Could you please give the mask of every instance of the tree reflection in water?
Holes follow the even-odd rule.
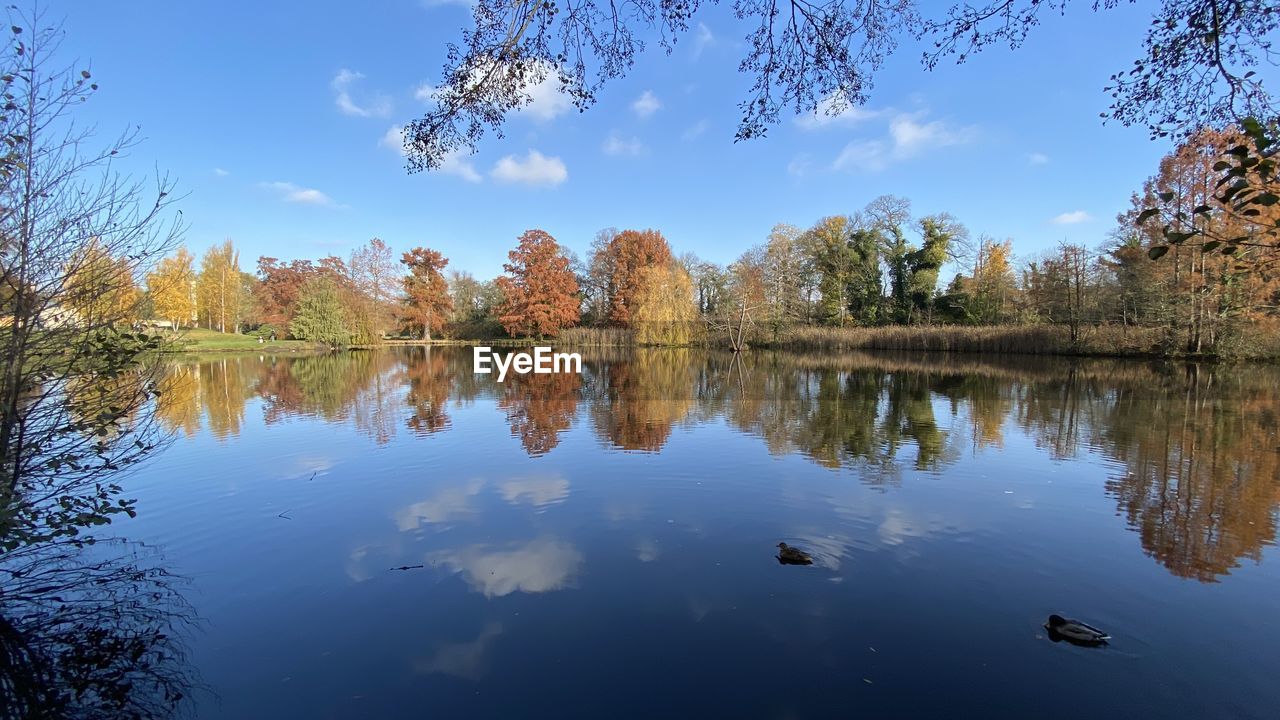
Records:
[[[198,685],[194,671],[187,661],[184,639],[194,624],[192,611],[179,591],[182,581],[169,574],[155,556],[142,547],[118,540],[97,544],[90,552],[63,544],[32,545],[6,554],[0,568],[0,718],[159,718],[172,716],[185,709]]]
[[[800,454],[825,467],[852,471],[866,482],[892,487],[915,472],[939,472],[984,449],[1001,448],[1014,428],[1054,458],[1069,459],[1091,454],[1113,459],[1120,467],[1103,488],[1140,538],[1144,551],[1177,576],[1212,582],[1274,541],[1280,493],[1280,451],[1277,447],[1280,373],[1268,368],[1161,367],[1131,362],[846,354],[721,353],[692,350],[583,349],[585,375],[525,375],[498,384],[494,375],[473,375],[469,348],[421,347],[394,351],[349,353],[307,357],[240,357],[175,364],[176,388],[157,408],[167,427],[190,433],[202,416],[215,437],[237,432],[247,398],[261,397],[266,423],[301,414],[350,425],[379,443],[389,442],[399,426],[421,436],[449,430],[451,408],[487,398],[504,416],[513,436],[532,457],[554,452],[577,421],[611,449],[662,452],[675,427],[720,422],[761,440],[775,455]]]

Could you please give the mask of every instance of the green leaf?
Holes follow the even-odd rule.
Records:
[[[1148,251],[1148,255],[1151,260],[1158,260],[1168,252],[1170,246],[1164,245],[1158,245],[1151,247]]]

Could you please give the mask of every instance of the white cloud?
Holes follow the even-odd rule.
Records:
[[[352,85],[366,76],[361,73],[343,68],[331,81],[331,87],[335,94],[335,103],[344,114],[361,117],[385,117],[391,113],[391,101],[386,97],[377,93],[371,97],[365,105],[357,104],[351,93]]]
[[[472,589],[490,598],[504,596],[514,592],[537,593],[559,590],[571,584],[581,568],[584,557],[574,546],[564,541],[548,538],[541,538],[497,550],[479,544],[457,551],[446,551],[434,554],[430,559],[433,566],[447,568],[462,575]]]
[[[510,155],[504,157],[497,162],[489,174],[497,181],[507,183],[518,183],[533,186],[555,187],[567,180],[567,169],[560,158],[544,156],[536,150],[531,149],[523,159]]]
[[[632,103],[631,107],[638,117],[643,119],[649,117],[662,108],[662,103],[651,90],[646,90]]]
[[[434,102],[437,90],[436,87],[428,83],[422,83],[414,90],[414,98],[420,102],[428,104]]]
[[[473,479],[460,486],[443,488],[433,497],[407,506],[395,512],[393,518],[400,531],[410,531],[429,524],[440,524],[453,522],[460,518],[473,515],[475,511],[471,504],[471,499],[478,494],[484,485],[483,480]]]
[[[894,143],[894,153],[900,157],[913,156],[925,150],[967,143],[972,139],[972,129],[953,129],[940,120],[924,123],[916,121],[918,116],[900,115],[890,122],[890,133]]]
[[[864,170],[862,171],[876,172],[884,169],[888,162],[888,153],[883,142],[878,140],[853,141],[845,146],[837,157],[832,166],[834,170],[841,171]]]
[[[630,156],[634,157],[639,156],[645,153],[646,149],[638,138],[623,139],[615,134],[611,133],[604,143],[602,149],[605,154],[612,156]]]
[[[1027,155],[1028,163],[1032,165],[1043,165],[1049,163],[1049,157],[1042,153],[1038,152],[1034,152]]]
[[[285,201],[295,203],[322,206],[334,205],[333,200],[323,192],[317,189],[301,187],[289,182],[276,181],[262,184],[266,188],[277,192]]]
[[[482,182],[482,177],[473,164],[461,150],[457,150],[446,156],[440,166],[432,172],[458,176],[468,182],[477,183]],[[391,126],[379,140],[379,145],[397,151],[403,158],[406,154],[403,141],[403,128],[399,126]]]
[[[403,127],[398,125],[393,125],[387,130],[379,141],[379,145],[394,150],[403,156],[405,152],[403,141]]]
[[[700,22],[697,25],[694,36],[694,47],[693,56],[695,60],[699,58],[705,49],[715,44],[716,38],[709,28],[704,24]]]
[[[516,109],[517,113],[525,115],[539,122],[547,122],[568,112],[572,107],[572,100],[563,90],[563,85],[554,67],[549,64],[544,64],[542,70],[545,74],[539,82],[524,89],[530,99],[529,103]],[[417,101],[430,105],[434,104],[440,89],[429,83],[422,83],[414,90],[414,97]],[[468,75],[475,76],[478,71],[473,71]]]
[[[857,140],[849,143],[845,146],[832,164],[832,169],[839,171],[860,170],[870,172],[878,172],[888,167],[892,162],[906,160],[932,150],[971,142],[976,133],[973,127],[956,128],[940,120],[926,122],[922,120],[923,112],[910,113],[898,113],[888,124],[888,138]]]
[[[503,483],[500,487],[500,492],[504,500],[511,504],[526,504],[539,509],[562,502],[569,495],[570,485],[567,479],[560,477],[543,477],[535,478],[514,479]]]
[[[554,71],[549,71],[542,81],[526,90],[531,99],[530,104],[521,107],[519,112],[528,115],[537,121],[546,122],[566,113],[572,108],[571,98],[561,90],[563,86],[558,76]]]
[[[694,140],[704,134],[708,127],[708,121],[703,119],[686,129],[681,135],[681,139],[686,142]]]
[[[1084,210],[1074,210],[1076,211],[1067,212],[1060,214],[1051,219],[1051,223],[1060,225],[1079,224],[1091,220],[1091,216]]]
[[[793,159],[787,164],[787,173],[796,177],[802,177],[808,174],[812,168],[813,162],[809,155],[803,154]]]
[[[796,118],[795,124],[804,130],[813,130],[833,126],[850,126],[882,115],[887,111],[881,110],[870,110],[841,101],[839,93],[833,93],[818,103],[814,113]]]

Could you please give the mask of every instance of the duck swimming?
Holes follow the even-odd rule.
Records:
[[[1096,646],[1105,645],[1111,636],[1103,631],[1080,621],[1066,618],[1056,614],[1051,614],[1044,626],[1053,641],[1065,640],[1072,644],[1084,646]]]
[[[776,557],[780,564],[789,565],[809,565],[813,564],[812,558],[808,553],[793,547],[789,546],[784,542],[780,542],[777,547],[779,548],[779,552]]]

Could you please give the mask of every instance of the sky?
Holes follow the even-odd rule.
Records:
[[[534,103],[510,119],[503,139],[488,134],[476,153],[439,172],[408,174],[398,146],[397,128],[425,112],[424,90],[439,81],[447,45],[471,19],[465,0],[383,0],[379,2],[192,2],[55,0],[44,4],[50,18],[64,22],[64,59],[89,65],[100,88],[78,117],[98,126],[103,140],[137,125],[144,140],[121,165],[137,175],[168,173],[178,184],[188,247],[195,253],[231,237],[248,271],[262,255],[285,259],[343,255],[376,236],[399,252],[421,245],[442,251],[454,269],[495,277],[521,232],[540,227],[583,257],[595,233],[605,227],[659,229],[678,253],[692,251],[705,259],[727,264],[782,222],[808,227],[823,216],[852,213],[884,193],[909,198],[916,216],[948,211],[977,235],[1012,239],[1017,256],[1026,260],[1064,240],[1098,247],[1171,145],[1150,140],[1145,130],[1102,121],[1109,75],[1132,65],[1149,19],[1149,2],[1094,13],[1087,3],[1071,4],[1063,15],[1049,12],[1020,50],[992,47],[960,65],[947,63],[930,72],[919,63],[924,47],[908,39],[877,76],[868,105],[841,116],[787,117],[761,140],[732,141],[751,78],[737,73],[750,27],[722,6],[706,6],[669,56],[651,43],[627,77],[609,84],[584,114],[547,87],[536,89]]]

